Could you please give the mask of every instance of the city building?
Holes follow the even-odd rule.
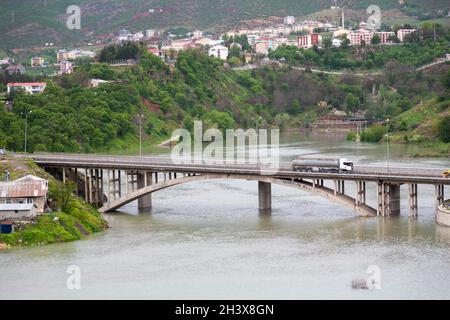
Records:
[[[30,204],[35,208],[33,209],[22,208],[27,212],[32,215],[33,213],[40,214],[44,213],[47,201],[48,187],[48,181],[32,175],[28,175],[24,177],[11,182],[0,182],[0,204]],[[13,216],[8,217],[4,215],[3,219],[7,219],[18,218]],[[5,208],[6,209],[12,209],[12,206]]]
[[[32,58],[31,59],[31,67],[41,67],[43,66],[45,61],[44,62],[44,58],[40,57],[34,57]]]
[[[44,82],[34,82],[30,83],[8,83],[7,86],[7,93],[9,94],[15,91],[20,90],[24,91],[26,93],[30,94],[43,93],[46,87],[46,83]]]
[[[190,48],[194,48],[195,47],[195,43],[193,40],[189,39],[180,39],[176,40],[172,40],[170,46],[170,48],[176,51],[186,50]]]
[[[400,41],[400,42],[404,42],[405,38],[405,36],[412,33],[418,31],[415,29],[399,29],[397,32],[397,36]]]
[[[228,56],[229,52],[229,49],[226,47],[221,45],[217,45],[212,47],[211,47],[208,52],[209,56],[213,56],[219,58],[223,60],[226,60]]]
[[[69,74],[73,73],[73,69],[74,69],[72,62],[68,61],[61,61],[59,64],[59,74],[61,75],[65,74]]]
[[[309,35],[299,36],[298,39],[298,47],[301,48],[311,48],[315,45],[318,46],[321,40],[321,36],[318,34],[307,34]]]
[[[57,62],[59,63],[63,61],[67,61],[72,60],[79,58],[93,58],[96,56],[95,52],[89,51],[85,51],[77,49],[73,50],[68,50],[62,49],[64,50],[59,50],[57,53]]]
[[[203,37],[203,31],[198,30],[194,30],[192,34],[192,37],[196,39]]]
[[[119,35],[117,39],[118,42],[122,42],[131,41],[132,37],[132,35],[128,30],[124,29],[123,29],[119,31]]]

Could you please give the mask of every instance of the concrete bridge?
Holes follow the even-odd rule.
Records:
[[[294,172],[289,163],[281,164],[276,173],[256,167],[258,165],[217,163],[212,164],[189,162],[174,164],[170,159],[154,157],[137,157],[52,154],[39,154],[30,156],[35,162],[62,179],[81,179],[82,183],[78,185],[78,193],[85,197],[86,201],[99,207],[100,212],[112,212],[133,201],[138,200],[139,210],[152,208],[152,193],[171,187],[187,183],[217,179],[238,179],[258,182],[259,194],[259,209],[266,211],[272,208],[271,185],[276,184],[310,192],[352,209],[361,216],[388,216],[400,214],[400,185],[409,185],[408,200],[409,215],[415,218],[418,214],[418,184],[435,185],[436,208],[444,202],[444,185],[450,185],[450,180],[442,177],[442,170],[418,168],[387,168],[363,166],[356,166],[353,173],[336,173]],[[370,207],[366,201],[367,184],[376,184],[377,198],[377,208]],[[354,195],[346,194],[346,185],[351,183],[357,187]]]

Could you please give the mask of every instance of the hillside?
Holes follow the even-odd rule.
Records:
[[[158,29],[181,27],[209,29],[223,29],[235,26],[237,22],[253,19],[265,19],[273,16],[282,17],[287,15],[302,16],[330,7],[332,0],[318,0],[314,1],[300,0],[193,0],[106,0],[99,1],[89,0],[2,0],[0,6],[0,32],[1,36],[0,47],[8,49],[33,46],[41,46],[46,42],[53,42],[57,47],[75,43],[81,39],[86,40],[95,35],[116,32],[121,28],[125,27],[131,30]],[[444,9],[449,9],[448,1],[444,0],[423,1],[411,0],[407,1],[408,6],[402,5],[396,0],[342,0],[337,2],[341,7],[356,9],[365,9],[370,4],[378,4],[384,10],[402,8],[410,14],[418,14],[439,8]],[[66,8],[70,5],[80,5],[82,12],[82,30],[71,31],[66,28]],[[155,13],[150,13],[148,9],[154,9]]]
[[[393,118],[423,101],[437,97],[445,89],[439,79],[449,66],[441,66],[435,70],[423,73],[395,63],[387,65],[384,76],[373,78],[356,77],[350,73],[335,75],[305,72],[288,68],[274,69],[268,68],[239,72],[225,68],[222,61],[197,50],[187,50],[179,54],[176,65],[172,67],[164,63],[157,57],[144,52],[136,66],[121,68],[115,68],[99,63],[80,65],[73,74],[47,80],[48,84],[44,94],[30,96],[19,93],[13,94],[14,104],[11,113],[0,105],[0,146],[12,151],[24,151],[25,113],[32,111],[28,118],[28,151],[73,152],[102,152],[135,154],[139,152],[139,135],[140,117],[143,113],[142,124],[145,152],[152,151],[151,147],[170,136],[174,129],[183,128],[192,129],[194,120],[202,120],[205,127],[215,127],[221,129],[263,127],[297,128],[310,126],[318,116],[326,114],[334,107],[349,113],[362,112],[378,120]],[[99,78],[110,82],[95,88],[89,87],[89,79]]]

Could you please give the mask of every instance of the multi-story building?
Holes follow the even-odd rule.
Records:
[[[298,47],[301,48],[311,48],[315,45],[318,46],[321,40],[321,36],[318,34],[307,34],[309,35],[299,36],[298,39]]]
[[[46,87],[46,83],[44,82],[32,82],[30,83],[8,83],[7,86],[7,93],[9,94],[13,92],[18,90],[22,90],[28,94],[43,93]]]
[[[221,45],[217,45],[212,47],[209,49],[209,56],[213,56],[219,58],[223,60],[225,60],[228,58],[229,50],[227,47]]]
[[[73,68],[74,70],[73,64],[69,61],[61,61],[59,64],[59,74],[61,75],[65,74],[69,74],[73,73]]]
[[[404,42],[405,38],[405,36],[412,33],[418,31],[415,29],[399,29],[397,32],[397,36],[400,41],[400,42]]]
[[[31,67],[39,67],[43,66],[45,61],[44,62],[44,58],[40,57],[34,57],[32,58],[31,59]]]
[[[57,53],[57,61],[58,63],[62,61],[73,60],[79,58],[94,58],[96,54],[94,53],[96,52],[89,51],[85,51],[77,49],[73,50],[67,50],[63,49],[65,50],[59,50]]]

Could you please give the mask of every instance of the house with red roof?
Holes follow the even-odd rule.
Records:
[[[47,84],[44,82],[26,82],[22,83],[8,83],[7,86],[7,93],[9,94],[15,91],[17,91],[21,90],[29,94],[42,93],[43,93],[45,89]]]

